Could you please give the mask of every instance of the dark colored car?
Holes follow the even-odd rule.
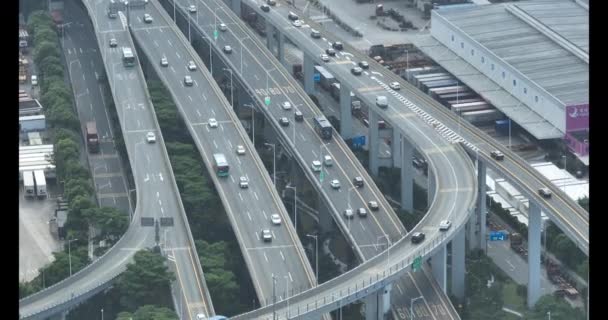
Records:
[[[504,154],[501,152],[497,150],[491,152],[491,157],[499,161],[504,159]]]
[[[330,48],[326,49],[326,54],[330,56],[336,56],[336,53],[334,49]]]
[[[262,11],[267,12],[271,11],[270,10],[270,7],[266,4],[262,4],[260,7]]]
[[[279,124],[280,122],[281,126],[285,126],[283,127],[289,126],[289,122],[288,118],[284,117],[283,117],[279,119]]]
[[[303,115],[301,111],[295,111],[295,117],[294,115],[295,120],[301,122],[299,121],[303,121]]]
[[[359,67],[361,67],[363,69],[367,69],[369,68],[369,64],[365,61],[361,61],[358,63]]]
[[[411,239],[411,242],[415,244],[422,242],[425,238],[425,234],[421,232],[417,232],[415,233],[414,233]]]
[[[358,176],[354,178],[353,177],[353,182],[354,186],[360,188],[364,186],[364,181],[362,177]]]
[[[337,50],[343,50],[343,44],[341,42],[337,41],[332,44],[332,47]]]

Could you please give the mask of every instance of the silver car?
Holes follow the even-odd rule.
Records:
[[[197,67],[193,60],[189,61],[187,67],[189,71],[196,71],[197,69]]]
[[[333,179],[330,183],[331,187],[334,189],[339,189],[341,187],[340,183],[338,179]]]
[[[247,188],[248,188],[248,181],[247,177],[243,176],[241,176],[239,180],[239,184],[240,188],[244,189]]]
[[[262,238],[264,242],[271,242],[272,240],[272,235],[269,229],[263,229],[262,232]]]

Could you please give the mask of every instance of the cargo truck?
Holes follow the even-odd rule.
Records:
[[[24,187],[25,197],[27,198],[31,198],[35,196],[35,186],[33,172],[31,171],[24,171],[23,174]]]
[[[91,153],[95,153],[99,152],[99,139],[96,127],[96,123],[94,122],[87,122],[86,125],[86,132],[87,146],[89,150]]]
[[[46,130],[46,120],[44,115],[33,115],[31,116],[27,116],[19,117],[19,121],[20,131],[24,133],[38,131],[42,131]]]
[[[45,176],[43,170],[35,170],[34,173],[34,180],[35,184],[36,194],[39,198],[46,198],[47,196],[47,188]]]

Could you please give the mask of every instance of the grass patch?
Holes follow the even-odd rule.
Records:
[[[517,284],[510,280],[509,280],[504,283],[503,292],[504,306],[508,308],[522,313],[526,310],[525,307],[525,302],[523,298],[517,294]],[[516,320],[517,316],[512,315]]]

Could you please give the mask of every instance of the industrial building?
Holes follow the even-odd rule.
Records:
[[[589,143],[588,139],[589,117],[589,38],[589,17],[588,4],[579,0],[537,0],[485,5],[458,5],[441,7],[433,11],[431,34],[417,37],[413,41],[417,47],[538,140],[561,139],[585,166],[589,164]]]

